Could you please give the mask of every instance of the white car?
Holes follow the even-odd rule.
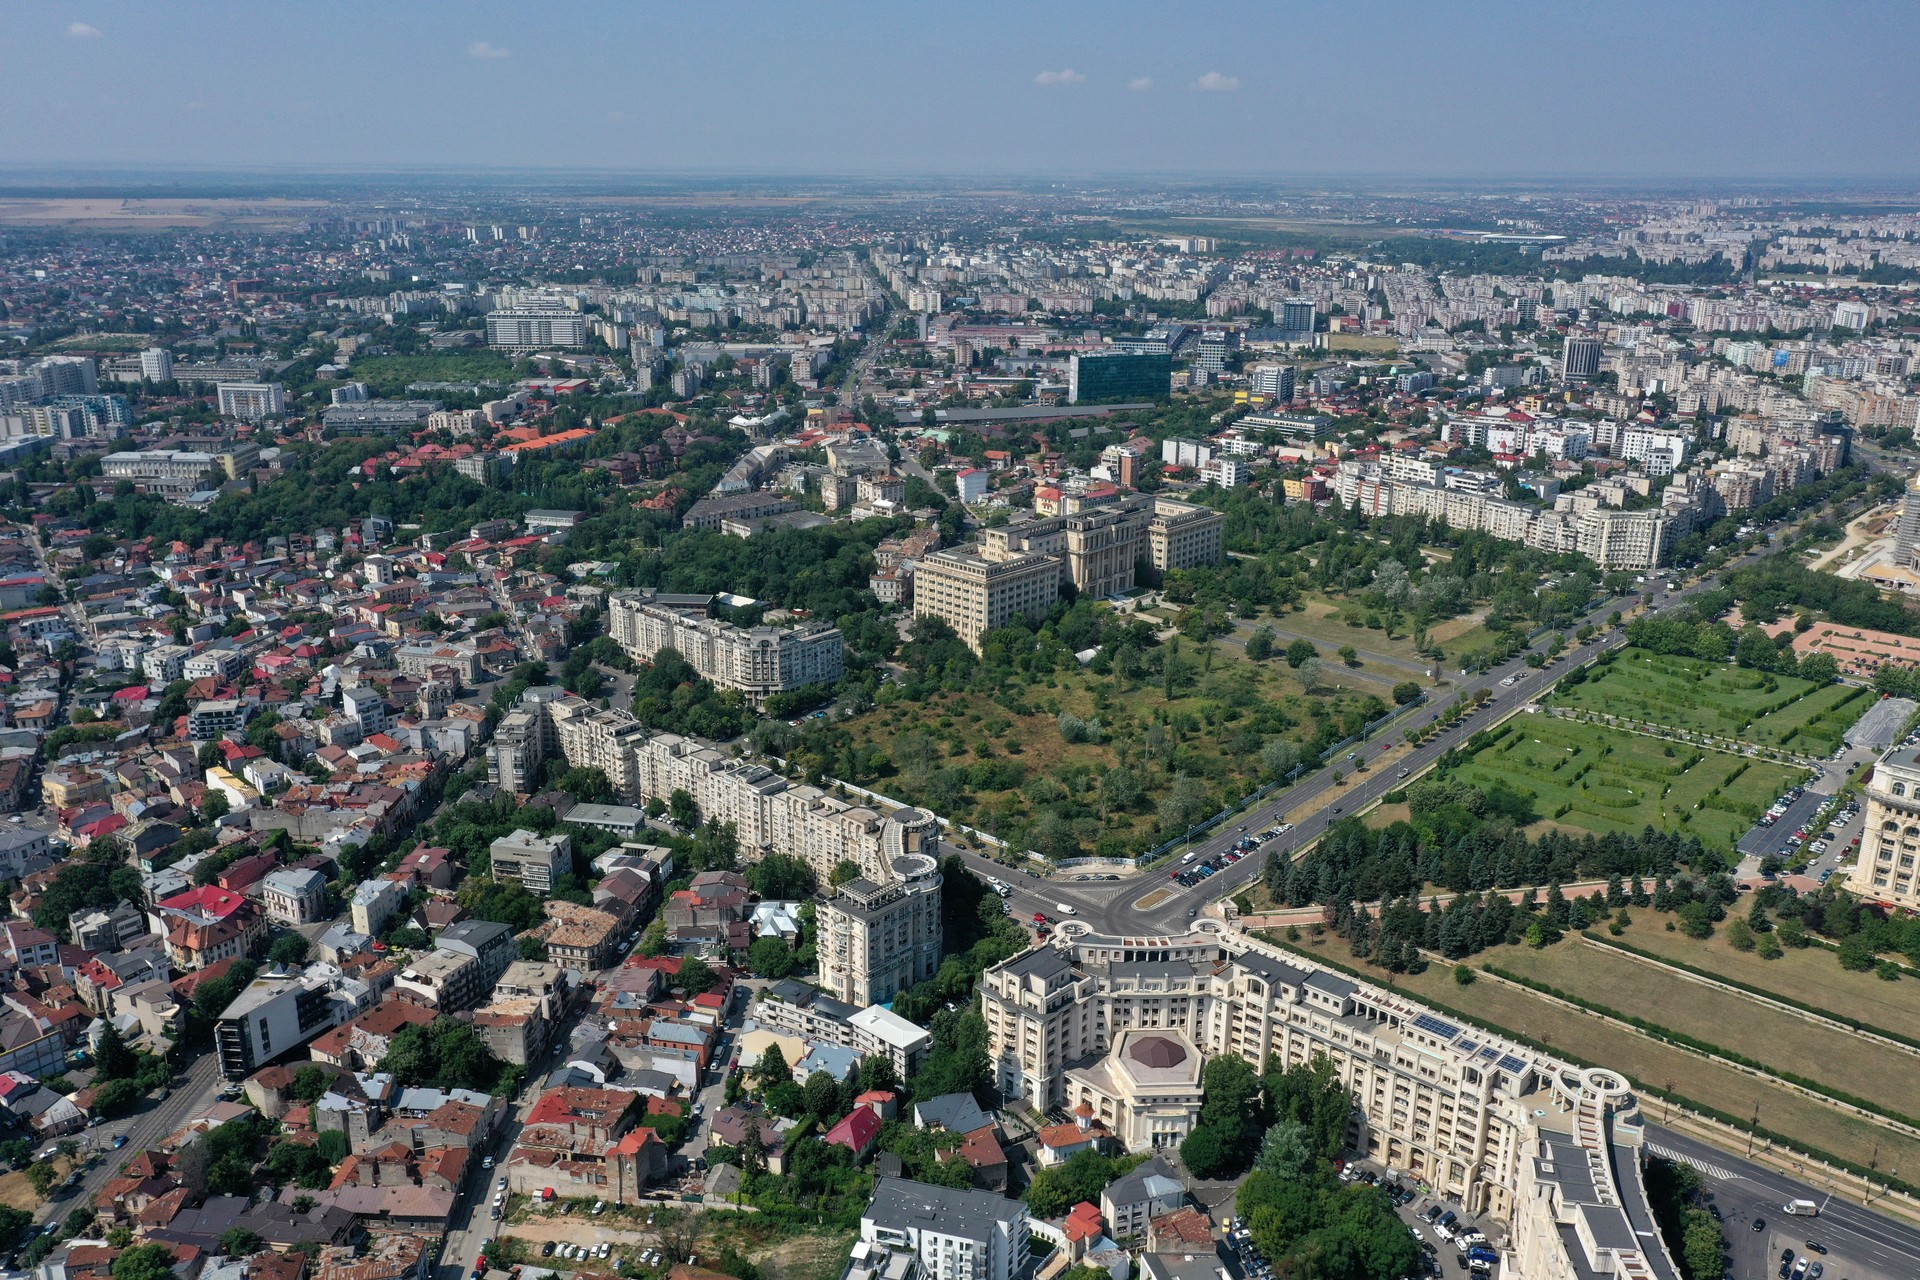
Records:
[[[1064,903],[1056,903],[1056,910],[1065,916],[1072,916],[1077,914],[1075,907],[1070,904]]]

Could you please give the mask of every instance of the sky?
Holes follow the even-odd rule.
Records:
[[[663,175],[1066,177],[1153,175],[1284,180],[1293,176],[1836,180],[1920,180],[1920,5],[1908,0],[1588,0],[1407,0],[1139,2],[652,3],[585,0],[281,0],[13,1],[0,7],[0,168],[595,169]]]

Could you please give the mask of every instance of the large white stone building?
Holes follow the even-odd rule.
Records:
[[[1348,1143],[1374,1160],[1413,1175],[1470,1212],[1512,1222],[1507,1273],[1556,1280],[1598,1277],[1677,1280],[1678,1273],[1662,1247],[1640,1179],[1641,1122],[1630,1092],[1611,1073],[1578,1069],[1435,1013],[1394,992],[1364,984],[1211,921],[1180,937],[1107,937],[1069,921],[1055,944],[1034,948],[987,971],[979,985],[991,1057],[1002,1093],[1041,1110],[1084,1103],[1128,1144],[1143,1147],[1175,1143],[1197,1113],[1199,1068],[1206,1058],[1231,1052],[1258,1066],[1330,1060],[1355,1102]]]

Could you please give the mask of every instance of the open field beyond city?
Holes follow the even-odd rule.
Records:
[[[1354,960],[1344,941],[1330,937],[1313,952],[1326,952],[1331,960],[1417,996],[1471,1014],[1477,1021],[1545,1043],[1550,1049],[1621,1071],[1643,1085],[1659,1088],[1728,1116],[1751,1118],[1758,1113],[1760,1126],[1799,1146],[1835,1155],[1864,1167],[1877,1158],[1880,1168],[1920,1169],[1920,1142],[1882,1125],[1639,1034],[1626,1027],[1552,1003],[1542,996],[1483,977],[1468,989],[1457,986],[1446,966],[1434,966],[1419,975],[1391,975]],[[1646,1104],[1653,1119],[1661,1118],[1662,1102],[1650,1097]],[[1829,1039],[1825,1052],[1851,1051]]]
[[[1464,780],[1486,788],[1496,782],[1533,795],[1540,818],[1595,833],[1638,832],[1646,826],[1696,835],[1711,847],[1731,847],[1779,793],[1806,775],[1805,770],[1535,713],[1525,713],[1511,720],[1492,742],[1454,772]]]
[[[1410,629],[1404,625],[1389,638],[1381,628],[1364,626],[1365,611],[1356,605],[1350,614],[1343,613],[1344,601],[1309,595],[1299,611],[1277,613],[1272,620],[1276,629],[1308,637],[1323,649],[1323,656],[1331,660],[1340,646],[1351,645],[1364,651],[1387,655],[1424,668],[1432,664],[1415,649]],[[1434,624],[1428,631],[1429,644],[1437,645],[1451,655],[1472,650],[1490,643],[1493,635],[1481,623],[1479,611]]]
[[[1627,648],[1613,661],[1598,665],[1587,681],[1555,692],[1553,704],[1814,755],[1828,754],[1839,745],[1846,729],[1871,705],[1874,695],[1866,688],[1837,684],[1817,685],[1811,681],[1687,657]]]
[[[81,228],[91,230],[182,229],[217,227],[255,229],[296,226],[325,205],[325,201],[276,198],[0,198],[0,224]]]

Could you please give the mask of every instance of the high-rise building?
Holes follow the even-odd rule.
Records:
[[[1595,337],[1575,335],[1567,338],[1563,349],[1562,376],[1564,381],[1585,383],[1593,380],[1599,372],[1603,348],[1601,340]]]
[[[174,366],[173,355],[169,349],[158,347],[143,349],[139,354],[140,375],[143,380],[154,382],[168,382],[174,379]]]
[[[1311,299],[1296,298],[1283,301],[1275,314],[1276,327],[1280,330],[1282,340],[1297,343],[1310,341],[1316,325],[1316,305]]]
[[[1172,359],[1170,355],[1113,352],[1073,356],[1069,365],[1069,403],[1087,403],[1111,400],[1164,400],[1171,395]]]
[[[1899,564],[1910,567],[1916,565],[1916,557],[1920,557],[1920,472],[1917,472],[1910,480],[1903,494],[1895,541],[1896,559]]]
[[[844,883],[818,911],[820,985],[836,998],[861,1006],[889,1003],[903,991],[934,976],[939,967],[942,941],[941,906],[942,879],[934,853],[938,849],[937,822],[923,810],[906,810],[894,816],[917,850],[891,859],[895,879],[881,884],[859,877]]]
[[[1295,393],[1295,370],[1292,365],[1273,363],[1262,363],[1253,368],[1250,375],[1251,390],[1254,394],[1273,397],[1282,401],[1292,401]]]
[[[39,361],[34,367],[41,379],[45,394],[49,396],[64,395],[92,395],[98,393],[98,372],[96,362],[90,357],[68,356],[53,356]]]
[[[286,410],[285,388],[281,383],[233,382],[220,384],[218,388],[218,410],[220,414],[248,421],[255,421],[284,414]]]
[[[492,346],[510,350],[532,350],[550,347],[577,347],[587,345],[587,318],[581,313],[564,308],[527,308],[503,308],[490,312],[487,317],[488,343]]]
[[[1059,557],[1043,554],[1020,554],[1001,561],[990,561],[960,549],[935,552],[920,561],[915,571],[914,610],[916,615],[943,618],[963,641],[978,653],[984,633],[1007,625],[1017,615],[1042,618],[1058,598],[1061,570]]]
[[[1909,911],[1920,909],[1920,870],[1916,870],[1916,860],[1920,858],[1920,749],[1896,746],[1877,761],[1865,789],[1867,801],[1860,854],[1846,887],[1861,897]]]

